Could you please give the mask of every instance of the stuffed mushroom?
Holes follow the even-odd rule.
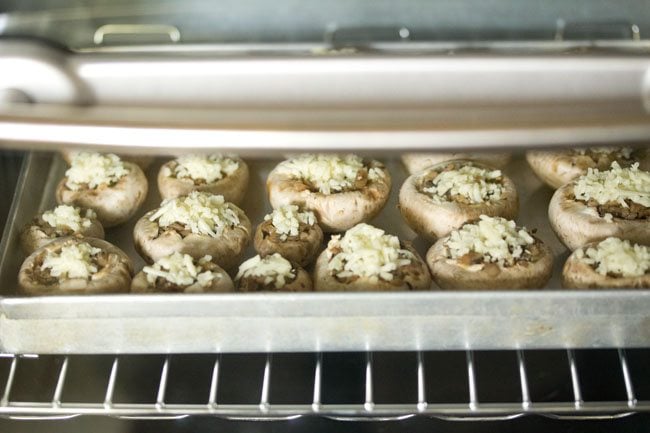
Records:
[[[90,209],[81,209],[77,207],[65,205],[60,205],[54,208],[36,216],[28,225],[24,227],[20,235],[20,242],[24,251],[27,255],[58,238],[70,236],[104,238],[104,231],[102,225],[97,219],[96,213]]]
[[[274,253],[263,257],[259,255],[247,260],[241,264],[235,279],[238,291],[243,292],[277,291],[288,292],[304,292],[313,290],[312,280],[308,273],[300,266],[291,262],[278,253]]]
[[[628,168],[622,168],[617,162],[613,162],[610,170],[601,171],[597,169],[589,168],[587,174],[582,176],[558,189],[551,199],[548,212],[551,225],[559,238],[569,249],[574,250],[588,243],[602,240],[608,237],[617,237],[645,245],[650,244],[650,172],[639,170],[637,162]]]
[[[246,247],[250,241],[251,225],[249,220],[242,210],[219,195],[195,191],[186,196],[164,200],[159,208],[145,214],[136,224],[134,228],[135,248],[148,263],[152,263],[175,252],[185,253],[197,259],[209,254],[215,263],[227,270],[237,265],[240,261]]]
[[[130,292],[139,293],[199,293],[232,292],[234,288],[231,278],[224,270],[212,261],[212,257],[207,255],[197,259],[187,254],[175,252],[170,255],[157,260],[153,265],[144,267],[133,279]]]
[[[570,149],[559,151],[530,151],[526,153],[526,158],[530,166],[538,177],[549,186],[556,189],[582,175],[586,174],[589,168],[607,170],[615,161],[624,168],[631,165],[638,160],[642,165],[650,163],[650,156],[646,150],[637,150],[627,147],[593,147],[584,149]]]
[[[469,160],[495,168],[503,168],[511,161],[511,153],[481,152],[476,153],[406,153],[402,155],[401,159],[409,174],[415,174],[431,166],[445,162],[455,160]]]
[[[128,292],[131,284],[131,278],[133,274],[133,267],[130,259],[122,250],[103,240],[94,238],[85,238],[67,237],[55,240],[32,253],[23,263],[20,270],[18,279],[20,288],[25,294],[34,296],[47,295],[60,295],[95,294]]]
[[[518,196],[513,182],[499,170],[469,161],[458,160],[435,165],[409,177],[404,183],[399,193],[399,209],[407,224],[417,233],[427,239],[433,240],[445,236],[468,221],[476,220],[480,215],[499,216],[509,219],[515,218],[518,213]]]
[[[144,171],[150,166],[154,159],[154,156],[140,155],[119,154],[118,157],[123,161],[133,163],[137,165]],[[63,150],[61,153],[64,160],[70,165],[74,157],[80,151],[67,150]]]
[[[434,281],[444,290],[483,290],[506,289],[536,289],[543,288],[552,276],[553,254],[547,246],[524,228],[517,227],[515,222],[498,217],[481,216],[478,221],[468,223],[438,241],[429,249],[426,258]]]
[[[410,245],[401,243],[397,237],[386,233],[381,229],[362,223],[350,229],[343,235],[333,235],[326,249],[318,257],[315,267],[315,290],[320,291],[392,291],[425,290],[430,289],[431,279],[427,266],[419,255]]]
[[[366,161],[355,155],[340,156],[336,155],[314,155],[309,154],[296,156],[279,164],[268,176],[267,187],[271,205],[275,208],[293,204],[314,212],[320,225],[325,232],[339,232],[371,219],[381,211],[389,196],[391,185],[391,178],[384,165],[377,161]]]
[[[89,208],[95,211],[99,220],[105,228],[114,226],[125,222],[134,215],[146,198],[148,187],[147,180],[141,169],[135,164],[123,161],[115,155],[111,154],[87,153],[82,152],[74,154],[70,168],[65,172],[65,176],[60,182],[56,191],[57,203]]]
[[[323,240],[323,233],[317,222],[315,215],[310,211],[301,211],[297,205],[288,205],[277,208],[270,214],[265,216],[263,222],[257,227],[254,238],[254,248],[262,256],[278,253],[285,258],[302,266],[306,266],[311,263],[320,250]]]
[[[223,195],[226,201],[239,205],[245,196],[249,180],[249,172],[247,164],[237,156],[224,156],[217,154],[212,155],[189,155],[181,156],[164,164],[160,169],[157,180],[160,193],[164,199],[173,198],[188,194],[193,191],[200,191]]]
[[[622,240],[618,238],[611,237],[602,241],[590,243],[574,251],[564,265],[562,276],[563,286],[567,288],[582,289],[649,288],[650,288],[650,247],[632,243],[627,240]]]

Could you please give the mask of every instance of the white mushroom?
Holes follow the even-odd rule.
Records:
[[[321,248],[324,236],[313,212],[309,211],[301,211],[297,205],[288,205],[277,208],[270,214],[265,216],[263,222],[257,226],[254,238],[254,248],[263,257],[277,252],[283,257],[301,266],[306,266],[312,262]]]
[[[399,196],[399,209],[407,224],[416,232],[427,239],[432,240],[445,236],[453,230],[458,228],[468,221],[476,220],[480,215],[499,216],[509,219],[515,218],[518,213],[518,196],[513,182],[499,170],[492,169],[484,165],[468,161],[458,160],[446,162],[430,167],[419,173],[410,176],[403,184]]]
[[[159,208],[145,214],[136,224],[134,228],[135,248],[147,262],[151,263],[175,252],[187,254],[197,259],[209,254],[215,263],[227,270],[238,264],[250,239],[251,223],[242,210],[235,205],[224,200],[223,196],[194,191],[187,196],[164,200]]]
[[[358,224],[343,235],[333,235],[326,249],[319,255],[315,267],[315,290],[320,291],[391,291],[428,290],[431,286],[431,278],[426,265],[420,256],[410,245],[401,243],[397,237],[387,234],[382,230],[367,224]]]
[[[247,164],[240,158],[236,156],[224,156],[217,154],[211,155],[187,155],[181,156],[164,164],[160,169],[157,180],[160,193],[164,199],[173,198],[188,194],[193,191],[209,192],[214,194],[223,195],[226,200],[238,205],[242,202],[247,190],[249,179],[249,170]]]
[[[555,192],[550,202],[548,211],[551,225],[559,238],[569,249],[574,250],[588,243],[602,240],[608,237],[618,237],[642,244],[650,244],[650,172],[639,170],[636,164],[629,168],[622,168],[614,161],[610,170],[588,169],[588,173],[561,187]]]
[[[495,168],[504,168],[510,161],[512,156],[510,153],[488,152],[478,152],[474,153],[404,153],[401,158],[409,174],[415,174],[431,166],[445,162],[455,160],[469,160]]]
[[[212,257],[208,255],[196,259],[189,255],[176,252],[158,260],[152,266],[146,266],[134,277],[131,287],[131,292],[138,293],[203,293],[232,292],[234,288],[231,278],[221,267],[212,262]]]
[[[486,290],[509,289],[534,289],[543,288],[551,277],[553,261],[553,254],[544,243],[530,234],[525,228],[517,227],[514,222],[498,217],[481,216],[477,223],[468,223],[438,241],[429,249],[426,258],[434,281],[444,290]]]
[[[564,266],[562,276],[563,286],[567,288],[582,289],[650,288],[650,247],[633,243],[617,238],[611,237],[599,242],[593,242],[575,250],[567,260]]]
[[[526,158],[530,166],[538,177],[550,187],[556,189],[582,175],[586,174],[589,168],[604,170],[608,169],[614,160],[624,167],[629,166],[635,162],[640,162],[642,168],[650,163],[650,153],[644,149],[634,149],[627,147],[594,147],[585,149],[569,149],[558,151],[530,151],[526,152]]]
[[[135,164],[121,161],[116,155],[110,154],[103,155],[96,153],[76,153],[73,159],[72,164],[59,184],[56,191],[56,198],[58,203],[72,205],[91,209],[96,212],[99,220],[105,228],[120,224],[131,218],[139,208],[146,198],[148,187],[147,180],[141,169]]]
[[[291,262],[278,253],[274,253],[263,257],[258,255],[251,258],[242,263],[235,278],[237,285],[237,291],[244,292],[276,291],[279,292],[304,292],[313,290],[311,278],[307,272],[300,266]]]
[[[103,240],[94,238],[84,238],[68,237],[55,240],[34,252],[25,260],[20,269],[18,279],[20,288],[25,294],[33,296],[50,295],[68,295],[129,292],[133,270],[131,260],[122,250]]]
[[[336,155],[312,155],[308,154],[294,157],[279,164],[268,176],[267,185],[270,203],[275,208],[293,204],[314,212],[324,232],[338,232],[343,231],[357,224],[371,219],[381,211],[389,196],[391,185],[391,178],[385,166],[376,160],[366,161],[355,155],[340,156]]]
[[[97,219],[96,213],[90,209],[81,209],[77,207],[65,205],[60,205],[34,217],[30,223],[24,227],[20,235],[20,239],[21,245],[24,251],[28,255],[39,248],[58,238],[70,236],[104,238],[104,231],[102,225]]]

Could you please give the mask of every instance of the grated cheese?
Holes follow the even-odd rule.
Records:
[[[219,154],[211,155],[187,155],[179,157],[175,160],[177,164],[174,168],[173,175],[177,178],[189,178],[195,180],[203,180],[207,183],[211,183],[222,179],[226,176],[231,175],[239,168],[239,162],[231,158],[226,157]]]
[[[190,255],[176,252],[168,256],[160,259],[151,266],[144,266],[143,271],[146,275],[148,283],[155,284],[157,278],[161,277],[174,284],[181,286],[189,286],[198,282],[203,287],[208,287],[215,278],[221,278],[220,273],[208,270],[203,266],[212,260],[211,256],[207,255],[195,261]]]
[[[621,168],[617,162],[613,162],[610,170],[600,171],[597,169],[589,168],[587,174],[578,178],[575,182],[574,187],[574,193],[577,200],[588,201],[592,199],[602,205],[612,202],[614,202],[625,208],[629,207],[626,199],[646,207],[650,207],[650,172],[638,169],[638,163],[633,164],[630,168]]]
[[[480,254],[486,263],[496,263],[502,266],[512,266],[516,260],[523,257],[526,246],[534,244],[534,239],[525,228],[517,228],[515,222],[499,217],[491,217],[481,214],[479,222],[472,224],[466,224],[459,229],[451,232],[445,244],[448,250],[448,257],[454,261],[470,253]],[[484,264],[476,264],[469,267],[480,271]]]
[[[237,281],[244,277],[249,277],[264,278],[264,284],[268,285],[272,283],[277,290],[285,286],[287,282],[295,278],[296,275],[290,262],[277,253],[263,257],[262,259],[259,255],[247,260],[241,264],[235,279]]]
[[[66,179],[66,187],[72,190],[80,190],[85,184],[90,189],[94,189],[101,185],[112,185],[118,182],[124,176],[128,174],[128,170],[118,156],[113,154],[104,154],[85,152],[72,153],[71,160],[71,166],[65,173]]]
[[[574,152],[580,155],[586,155],[587,152],[603,154],[612,154],[618,157],[625,159],[630,159],[633,151],[633,149],[629,147],[610,147],[602,146],[600,147],[593,147],[586,149],[575,149]]]
[[[650,271],[650,248],[639,244],[632,244],[627,240],[622,240],[618,238],[610,237],[600,242],[594,247],[590,247],[586,249],[581,248],[576,251],[576,258],[581,261],[593,267],[601,275],[613,274],[625,277],[635,277],[642,276]]]
[[[278,171],[289,175],[293,178],[305,180],[324,194],[329,194],[351,189],[360,176],[361,172],[365,167],[362,158],[351,154],[342,156],[338,155],[316,154],[305,154],[296,156],[279,164]],[[385,176],[382,169],[374,167],[368,171],[368,179],[376,180]]]
[[[90,209],[85,210],[84,216],[81,216],[81,209],[67,205],[60,205],[49,211],[47,211],[42,214],[42,219],[52,227],[68,227],[75,232],[78,232],[83,227],[90,227],[92,223],[91,220],[97,218],[95,212]]]
[[[299,236],[299,227],[301,223],[310,226],[316,225],[316,218],[313,212],[309,211],[300,212],[298,206],[294,205],[287,205],[275,209],[272,213],[265,216],[263,220],[267,221],[271,220],[272,224],[280,235],[280,240],[285,241],[290,236]]]
[[[387,281],[393,280],[395,270],[402,266],[410,264],[414,256],[410,251],[401,248],[399,240],[396,236],[387,234],[381,229],[363,223],[355,226],[347,231],[343,236],[339,235],[332,236],[327,248],[328,270],[337,277],[342,278],[357,276],[369,278],[371,282],[376,282],[380,279]]]
[[[85,242],[63,246],[59,252],[48,251],[41,266],[42,270],[49,269],[50,275],[58,278],[62,280],[66,279],[77,278],[88,279],[99,270],[93,262],[92,257],[100,253],[102,249],[93,247],[89,244]]]
[[[158,220],[159,227],[166,227],[176,223],[183,225],[193,233],[208,235],[212,237],[219,237],[225,229],[241,225],[234,204],[225,201],[223,196],[194,191],[188,195],[163,201],[160,208],[148,219],[152,222]]]
[[[500,181],[502,174],[500,170],[489,170],[469,165],[465,165],[460,168],[441,172],[432,180],[432,185],[422,188],[424,192],[428,193],[433,202],[437,204],[450,201],[449,198],[458,195],[466,198],[472,203],[482,203],[488,201],[495,201],[500,199],[503,189]]]

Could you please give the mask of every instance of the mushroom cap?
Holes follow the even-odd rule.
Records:
[[[296,273],[296,277],[291,281],[287,283],[281,288],[277,289],[273,287],[264,286],[259,284],[255,284],[254,277],[250,277],[244,276],[238,281],[236,290],[240,292],[259,292],[263,291],[278,292],[308,292],[313,291],[313,285],[312,280],[308,272],[301,267],[294,264],[294,269]],[[241,281],[247,279],[252,279],[253,288],[245,288]]]
[[[133,163],[139,166],[143,171],[147,169],[151,164],[155,158],[153,156],[145,155],[116,154],[122,161],[129,162]],[[61,150],[61,154],[66,163],[70,164],[72,159],[72,154],[78,150],[67,149]]]
[[[425,290],[431,289],[431,277],[426,264],[412,246],[407,244],[402,246],[413,253],[415,258],[413,265],[415,265],[415,272],[409,273],[402,279],[394,279],[391,281],[380,279],[374,282],[366,277],[360,277],[351,282],[342,282],[330,273],[327,267],[328,261],[327,250],[323,251],[319,256],[315,265],[314,278],[316,291],[394,291]]]
[[[576,156],[567,150],[562,151],[530,151],[526,152],[526,158],[528,163],[538,178],[553,189],[556,189],[570,182],[576,178],[587,173],[587,167],[582,167],[575,163]],[[632,160],[625,160],[617,159],[622,166],[628,166],[633,162],[638,161],[642,169],[650,164],[650,154],[645,150],[634,150]],[[609,168],[609,165],[601,166],[594,164],[593,168],[605,170]]]
[[[148,187],[147,180],[142,170],[135,164],[128,162],[124,162],[124,166],[128,168],[129,173],[119,179],[115,185],[109,186],[104,185],[94,189],[82,189],[75,191],[68,189],[66,185],[67,177],[63,178],[59,183],[56,190],[56,199],[58,204],[67,204],[92,209],[97,213],[98,219],[105,228],[112,227],[127,221],[135,214],[146,198]]]
[[[502,175],[503,180],[501,197],[499,200],[473,204],[466,204],[453,201],[440,203],[434,203],[429,196],[420,192],[418,188],[421,177],[431,170],[435,170],[446,166],[451,162],[447,161],[410,176],[406,180],[400,189],[399,198],[399,209],[407,224],[417,233],[426,239],[433,240],[446,236],[453,230],[459,228],[467,222],[478,219],[480,215],[499,216],[508,219],[515,219],[518,214],[519,202],[518,195],[514,183],[509,177]],[[485,165],[463,160],[452,161],[459,164],[471,163],[475,167],[490,169]]]
[[[28,255],[40,248],[57,239],[62,238],[55,234],[54,237],[50,237],[44,232],[40,226],[33,222],[24,227],[20,234],[20,241],[23,251]],[[89,218],[91,224],[87,227],[81,227],[80,230],[70,235],[71,236],[96,238],[103,239],[105,235],[104,230],[100,222],[94,218]],[[41,218],[42,214],[39,214],[37,218]]]
[[[234,292],[234,285],[232,280],[228,274],[221,268],[217,266],[217,269],[213,269],[212,272],[220,274],[220,278],[213,278],[208,286],[203,286],[197,282],[193,284],[183,287],[181,291],[177,292],[171,292],[158,287],[154,285],[149,284],[146,273],[143,270],[137,273],[132,282],[131,287],[131,292],[134,293],[215,293]]]
[[[284,241],[273,239],[268,236],[264,236],[264,232],[269,230],[272,225],[272,220],[264,221],[257,226],[254,237],[254,249],[263,257],[274,253],[278,253],[288,260],[302,266],[306,266],[312,262],[318,253],[322,245],[324,236],[322,230],[318,224],[309,227],[308,231],[301,231],[298,236],[289,237]]]
[[[477,152],[475,153],[406,153],[401,156],[402,162],[405,166],[409,174],[415,174],[433,165],[457,159],[474,161],[495,168],[502,168],[510,162],[512,155],[506,152]]]
[[[294,204],[306,210],[310,210],[314,212],[324,232],[339,232],[344,231],[359,223],[368,221],[378,214],[387,202],[391,187],[391,179],[387,169],[381,164],[375,161],[371,161],[371,167],[381,167],[385,176],[375,180],[370,180],[362,189],[326,194],[319,192],[311,191],[308,186],[299,179],[295,179],[288,175],[279,171],[277,167],[269,174],[267,181],[267,188],[270,202],[273,208]]]
[[[201,234],[191,233],[184,237],[174,230],[164,231],[158,236],[159,226],[157,222],[148,220],[158,209],[150,211],[138,220],[134,228],[134,241],[136,250],[148,263],[152,263],[175,252],[186,254],[198,259],[206,255],[212,255],[212,261],[227,270],[232,268],[239,264],[246,248],[250,240],[251,224],[248,218],[240,208],[233,206],[240,220],[240,226],[232,228],[225,229],[221,235],[217,237]]]
[[[552,275],[553,255],[550,249],[543,242],[539,242],[541,255],[535,262],[519,263],[509,267],[502,267],[497,264],[488,264],[475,272],[448,260],[445,244],[448,238],[446,237],[437,241],[428,251],[426,257],[433,279],[443,290],[488,290],[539,289],[544,287]]]
[[[247,165],[241,158],[234,156],[230,158],[238,162],[239,166],[234,173],[225,176],[221,179],[214,182],[196,185],[193,179],[189,178],[178,178],[169,176],[172,172],[170,166],[173,161],[169,161],[162,165],[157,178],[158,188],[163,199],[175,198],[181,196],[186,195],[193,191],[209,192],[214,194],[223,195],[226,201],[239,205],[243,200],[246,193],[249,181],[249,169]]]
[[[31,296],[50,295],[68,295],[114,293],[128,292],[131,284],[131,278],[133,274],[133,266],[130,258],[122,250],[102,239],[90,238],[64,237],[53,241],[29,255],[20,268],[18,278],[19,286],[24,293]],[[95,275],[101,274],[101,278],[88,280],[79,278],[72,278],[48,285],[33,280],[32,273],[37,258],[49,251],[56,251],[67,245],[76,244],[85,242],[109,254],[109,264],[98,271]]]
[[[565,262],[562,273],[562,284],[564,288],[577,289],[635,289],[650,288],[650,273],[636,277],[614,277],[599,274],[592,266],[578,259],[575,250]],[[590,242],[584,246],[584,248],[595,247],[600,242]]]
[[[613,217],[611,223],[598,215],[596,210],[581,202],[571,198],[573,191],[574,181],[556,190],[550,201],[548,212],[551,225],[559,239],[572,251],[588,243],[603,240],[609,237],[617,237],[641,244],[650,244],[650,221],[645,219],[629,220]]]

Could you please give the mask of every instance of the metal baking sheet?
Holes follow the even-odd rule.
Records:
[[[554,275],[546,289],[537,291],[441,292],[434,286],[430,292],[254,294],[164,295],[119,295],[22,298],[17,291],[17,272],[24,258],[18,243],[18,234],[23,225],[37,213],[54,205],[54,190],[65,169],[62,158],[49,154],[31,154],[26,160],[17,188],[9,219],[0,248],[0,351],[15,353],[146,353],[392,350],[479,349],[589,347],[637,347],[650,345],[650,291],[569,291],[560,289],[559,274],[568,253],[549,228],[546,211],[552,192],[538,181],[520,156],[504,169],[518,185],[520,196],[520,224],[537,229],[540,237],[549,244],[555,255]],[[399,187],[407,175],[399,160],[386,160],[393,179],[393,190],[387,207],[372,223],[404,239],[412,240],[422,254],[428,246],[403,223],[396,206]],[[247,198],[242,206],[253,222],[258,223],[270,208],[265,196],[264,182],[269,171],[278,161],[252,159],[249,163],[252,175]],[[160,204],[154,177],[160,165],[160,160],[149,168],[150,193],[139,214],[127,224],[107,231],[107,239],[125,250],[134,260],[136,270],[144,265],[132,246],[132,228],[138,217]]]

